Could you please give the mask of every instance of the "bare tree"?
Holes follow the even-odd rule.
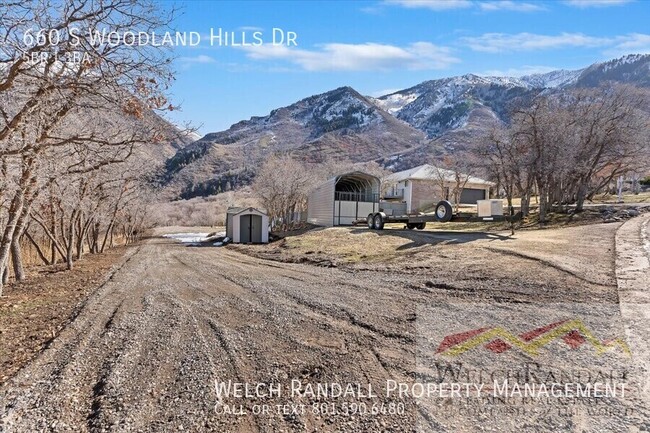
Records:
[[[531,194],[535,188],[539,197],[539,221],[544,224],[553,205],[574,203],[576,211],[582,211],[585,202],[611,183],[612,179],[636,170],[648,161],[648,131],[647,92],[641,89],[618,86],[609,86],[597,89],[581,89],[572,92],[538,97],[529,104],[514,108],[510,125],[499,130],[492,130],[477,151],[483,159],[483,165],[505,190],[510,203],[515,193],[522,197],[522,211],[527,214]]]
[[[3,187],[0,212],[0,275],[4,276],[11,251],[17,276],[21,275],[19,241],[30,221],[31,208],[42,191],[50,191],[55,182],[74,186],[86,194],[91,186],[79,182],[84,177],[105,167],[126,161],[141,144],[159,140],[159,126],[148,122],[150,110],[171,108],[164,95],[171,76],[168,52],[160,46],[122,43],[101,43],[93,40],[93,30],[148,32],[166,30],[172,17],[150,0],[109,0],[98,2],[67,0],[61,3],[48,0],[34,1],[7,3],[0,8],[0,61],[0,163]],[[59,235],[64,241],[58,245],[53,241],[52,254],[63,246],[66,251],[66,259],[71,267],[71,249],[76,246],[78,256],[83,251],[83,244],[78,238],[88,231],[86,214],[80,209],[70,209],[68,224],[58,226]],[[50,204],[58,206],[51,214],[64,210],[64,203],[53,198]],[[57,239],[55,225],[48,224],[52,239]],[[34,32],[38,33],[29,45],[27,36]],[[36,61],[31,54],[39,54]]]
[[[432,173],[436,186],[440,189],[443,199],[453,201],[455,207],[455,211],[458,212],[460,204],[462,192],[469,181],[475,169],[475,163],[473,160],[473,155],[465,152],[459,152],[452,154],[446,155],[441,159],[434,160],[432,166]]]
[[[294,216],[298,213],[306,210],[307,198],[308,193],[318,179],[317,173],[306,165],[288,156],[273,156],[261,167],[252,186],[253,190],[268,213],[271,220],[272,226],[285,230],[291,228],[294,224],[295,220]]]

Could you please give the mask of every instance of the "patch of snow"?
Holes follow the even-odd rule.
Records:
[[[183,243],[198,243],[206,240],[209,234],[210,233],[176,233],[172,234],[167,234],[163,235],[163,237],[177,240]]]
[[[378,98],[374,100],[380,107],[391,114],[395,114],[407,105],[411,103],[417,99],[421,95],[415,92],[413,93],[395,93]]]
[[[554,88],[566,86],[575,82],[585,69],[580,69],[578,70],[557,70],[542,74],[533,74],[521,77],[521,81],[528,84],[530,86],[537,88]]]

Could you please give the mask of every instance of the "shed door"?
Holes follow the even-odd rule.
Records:
[[[461,193],[460,199],[460,203],[467,204],[476,204],[478,200],[485,200],[485,189],[480,189],[464,188]]]
[[[251,219],[251,242],[256,243],[262,243],[262,216],[258,215],[250,215]]]
[[[240,243],[251,243],[251,215],[241,215],[240,218]]]
[[[240,243],[262,243],[262,217],[258,215],[241,215],[240,218]]]

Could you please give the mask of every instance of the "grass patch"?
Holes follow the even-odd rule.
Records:
[[[298,236],[286,237],[283,241],[282,249],[291,254],[299,254],[319,256],[336,257],[338,262],[346,263],[369,262],[380,262],[392,259],[399,256],[406,249],[424,247],[425,243],[419,243],[415,246],[413,240],[396,233],[392,235],[390,230],[385,230],[381,232],[373,231],[363,227],[355,228],[348,228],[336,227],[326,229],[314,230]]]

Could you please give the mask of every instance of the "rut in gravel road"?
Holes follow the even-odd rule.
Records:
[[[271,415],[257,425],[254,417],[229,417],[215,414],[214,379],[286,383],[292,378],[326,381],[365,381],[389,377],[404,378],[413,368],[412,325],[407,314],[421,295],[415,290],[398,297],[392,292],[381,288],[385,283],[380,277],[357,279],[345,272],[302,265],[280,265],[221,249],[190,248],[163,239],[154,239],[135,250],[117,272],[90,299],[83,312],[25,372],[9,382],[2,394],[5,429],[20,431],[41,429],[62,430],[69,428],[97,431],[112,427],[116,429],[173,431],[180,426],[189,431],[276,431],[280,429],[317,429],[325,420],[309,416]],[[387,309],[373,312],[368,299],[379,301]],[[393,417],[388,422],[402,425],[410,421]],[[368,428],[380,421],[370,418]]]
[[[230,249],[188,247],[164,238],[153,238],[131,249],[122,264],[90,298],[81,313],[38,358],[0,388],[0,431],[207,431],[224,432],[335,431],[339,432],[472,431],[483,416],[462,420],[445,409],[435,416],[436,407],[426,408],[412,399],[396,400],[380,394],[367,404],[404,402],[404,412],[370,416],[300,414],[275,412],[264,416],[251,416],[252,404],[296,402],[285,393],[281,397],[249,399],[217,398],[214,380],[280,384],[287,390],[293,378],[312,383],[373,383],[378,390],[387,379],[409,383],[420,374],[436,376],[432,368],[437,339],[426,339],[426,325],[441,329],[443,335],[487,325],[508,325],[504,320],[513,316],[511,324],[523,330],[580,314],[587,320],[594,314],[593,301],[602,312],[603,333],[610,333],[610,323],[619,321],[609,313],[618,309],[616,287],[608,283],[592,283],[549,263],[491,250],[489,244],[440,246],[438,251],[469,256],[441,261],[436,259],[411,269],[339,269],[273,262],[244,255]],[[540,418],[536,415],[520,419],[520,427],[514,428],[509,416],[499,417],[501,431],[582,431],[591,424],[580,413],[566,416]],[[633,417],[616,416],[592,424],[601,431],[627,431],[626,419],[640,426],[650,419],[644,404]],[[247,416],[218,414],[213,408],[243,404]],[[531,361],[513,349],[499,358],[505,365]],[[475,351],[476,365],[490,365],[498,358],[487,350]],[[592,363],[589,348],[569,358]],[[307,407],[321,400],[303,396]],[[421,360],[432,363],[418,366],[418,357],[425,348]],[[569,310],[557,312],[556,302]],[[550,354],[548,365],[558,364]],[[558,349],[566,352],[566,346],[558,342]],[[499,267],[490,266],[497,256]],[[475,258],[469,267],[467,257]]]

